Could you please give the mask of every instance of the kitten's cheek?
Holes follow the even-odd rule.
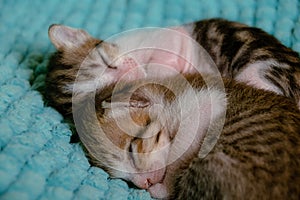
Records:
[[[169,195],[167,189],[168,188],[164,185],[160,183],[158,183],[148,188],[147,191],[150,193],[151,197],[161,199],[167,198]]]

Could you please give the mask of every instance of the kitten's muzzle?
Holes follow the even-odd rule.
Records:
[[[165,168],[164,168],[150,172],[147,172],[133,175],[134,178],[131,181],[138,187],[143,189],[147,189],[151,186],[161,182],[163,181],[165,174]]]

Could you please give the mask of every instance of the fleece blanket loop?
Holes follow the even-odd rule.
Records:
[[[0,45],[0,187],[0,200],[18,200],[78,199],[122,199],[126,200],[145,199],[152,199],[146,191],[132,188],[125,182],[119,179],[110,179],[107,173],[101,169],[91,166],[85,156],[79,144],[69,144],[71,130],[57,111],[47,105],[42,95],[45,83],[45,76],[50,55],[54,52],[54,48],[49,41],[47,31],[50,24],[63,24],[87,30],[91,35],[104,39],[119,32],[133,28],[149,26],[171,26],[213,17],[220,17],[237,21],[261,28],[278,38],[282,42],[300,53],[300,0],[249,0],[245,1],[237,0],[193,0],[189,1],[181,0],[115,0],[87,1],[68,0],[64,1],[54,0],[45,1],[33,0],[1,0],[0,5]]]

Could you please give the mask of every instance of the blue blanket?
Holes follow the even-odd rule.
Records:
[[[274,35],[286,45],[300,52],[300,0],[230,0],[201,0],[197,1],[175,0],[104,0],[96,1],[88,0],[82,1],[68,0],[64,1],[56,0],[43,1],[17,0],[1,0],[0,5],[0,199],[5,200],[62,199],[151,199],[147,191],[130,188],[123,180],[109,178],[107,173],[101,169],[90,166],[79,144],[70,144],[69,141],[71,133],[70,128],[63,120],[62,116],[54,109],[46,105],[40,91],[43,91],[45,77],[49,55],[55,51],[48,38],[47,31],[49,24],[58,23],[83,28],[96,37],[106,38],[115,33],[132,28],[147,26],[162,26],[175,25],[211,17],[221,17],[259,27]]]

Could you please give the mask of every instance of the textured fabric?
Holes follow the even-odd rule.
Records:
[[[110,179],[107,174],[101,169],[90,166],[79,144],[69,144],[71,132],[69,126],[63,122],[62,116],[52,108],[47,106],[40,91],[43,91],[44,82],[49,56],[54,50],[47,36],[48,26],[54,23],[58,23],[85,29],[94,36],[104,39],[115,33],[138,27],[175,25],[211,17],[220,17],[241,22],[261,28],[274,35],[286,45],[300,52],[300,1],[294,0],[205,0],[194,1],[178,0],[112,0],[86,1],[58,0],[41,1],[11,0],[1,0],[0,5],[0,164],[0,199],[16,199],[20,200],[31,199],[64,199],[151,199],[147,191],[130,188],[125,181],[117,179]]]

